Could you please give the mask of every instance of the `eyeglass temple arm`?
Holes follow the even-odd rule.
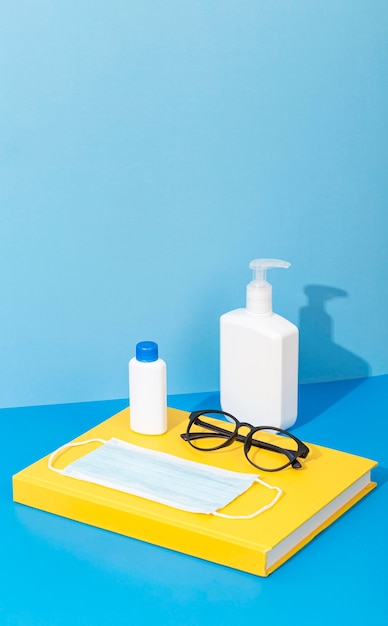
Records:
[[[204,433],[193,432],[187,433],[187,432],[180,435],[182,439],[186,441],[190,440],[194,440],[206,438],[218,438],[222,437],[224,438],[228,438],[230,437],[230,433],[227,435],[223,433],[217,433],[213,432],[213,433],[208,432],[208,433],[202,432]]]

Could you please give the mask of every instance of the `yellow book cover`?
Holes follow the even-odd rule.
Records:
[[[127,408],[75,439],[73,443],[95,438],[106,440],[116,438],[138,446],[175,455],[184,459],[239,472],[257,474],[267,483],[281,488],[284,494],[273,507],[251,519],[231,519],[184,511],[143,498],[53,472],[48,466],[49,455],[13,476],[13,497],[16,502],[210,561],[261,576],[267,576],[310,541],[370,491],[376,485],[371,480],[371,471],[378,463],[368,459],[309,443],[310,452],[301,469],[295,470],[291,468],[272,473],[260,472],[247,462],[240,443],[211,453],[195,450],[179,436],[185,432],[189,413],[168,408],[168,431],[164,435],[146,436],[133,433],[129,427],[129,409]],[[273,497],[273,492],[256,483],[222,511],[231,515],[247,515],[267,504]],[[59,470],[100,444],[92,443],[69,448],[57,457],[54,464]]]

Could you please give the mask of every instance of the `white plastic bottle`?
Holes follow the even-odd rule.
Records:
[[[167,394],[166,371],[166,363],[158,357],[158,344],[151,341],[144,341],[136,344],[136,356],[129,361],[129,386],[130,408],[130,429],[138,433],[148,435],[159,435],[165,433],[167,429]]]
[[[254,272],[253,280],[247,285],[245,309],[238,309],[222,315],[220,319],[220,398],[222,410],[230,413],[238,419],[256,426],[263,425],[286,429],[294,425],[297,415],[299,331],[295,325],[272,311],[272,287],[266,280],[266,269],[275,267],[288,268],[289,262],[273,259],[258,259],[251,261],[249,266]]]

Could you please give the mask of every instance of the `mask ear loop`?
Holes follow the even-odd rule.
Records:
[[[85,441],[72,443],[67,443],[63,445],[53,452],[50,456],[48,462],[48,467],[53,471],[62,474],[64,470],[53,467],[54,458],[63,451],[68,448],[73,447],[84,445],[93,442],[99,442],[103,444],[107,441],[99,438],[94,438]]]
[[[222,513],[215,511],[212,514],[218,517],[229,519],[251,519],[259,515],[265,511],[273,507],[279,500],[283,493],[282,489],[276,486],[270,485],[258,478],[254,481],[272,490],[278,491],[277,493],[269,504],[265,505],[255,512],[249,515],[243,515],[239,516],[235,515],[230,515]]]

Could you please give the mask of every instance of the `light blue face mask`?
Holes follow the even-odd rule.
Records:
[[[48,465],[50,469],[63,475],[144,498],[188,512],[209,514],[232,519],[248,519],[256,516],[273,506],[282,494],[281,488],[264,483],[257,475],[231,471],[187,460],[165,453],[146,449],[115,438],[106,441],[102,439],[93,439],[82,442],[66,444],[54,452],[49,458]],[[249,515],[228,515],[217,511],[234,500],[256,482],[277,493],[270,503]],[[93,442],[99,442],[103,445],[72,462],[63,469],[53,467],[54,458],[61,452],[70,447],[87,444]]]

